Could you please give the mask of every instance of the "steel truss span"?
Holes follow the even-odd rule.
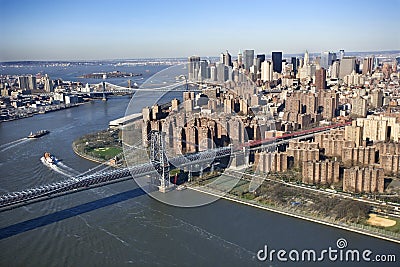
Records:
[[[154,167],[153,163],[149,162],[132,167],[128,167],[109,171],[103,171],[92,174],[54,183],[44,185],[16,192],[13,192],[0,196],[0,209],[5,209],[16,205],[21,206],[37,201],[46,199],[60,194],[89,189],[95,185],[108,184],[113,181],[117,181],[123,178],[151,173],[157,171]],[[201,162],[231,155],[231,148],[219,148],[212,151],[207,151],[185,156],[181,156],[171,159],[176,167],[180,164],[185,165],[195,164]]]

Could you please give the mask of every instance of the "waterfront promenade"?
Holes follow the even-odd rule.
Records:
[[[368,226],[354,223],[344,223],[340,224],[330,221],[319,218],[312,217],[306,214],[301,214],[295,213],[286,209],[280,209],[260,203],[259,201],[255,201],[242,198],[236,196],[231,194],[217,191],[210,188],[194,186],[188,186],[188,189],[224,199],[235,202],[240,204],[245,205],[288,216],[328,226],[369,236],[393,242],[400,244],[400,234],[396,233],[388,232],[383,229],[372,228]]]

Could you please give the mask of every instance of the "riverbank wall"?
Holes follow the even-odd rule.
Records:
[[[274,208],[267,206],[255,201],[247,200],[228,194],[224,194],[220,192],[207,188],[203,188],[188,186],[188,189],[207,194],[244,205],[246,205],[257,208],[280,214],[304,220],[315,223],[317,223],[328,226],[369,236],[400,244],[400,235],[396,236],[389,236],[384,234],[380,235],[360,228],[354,225],[348,223],[344,224],[339,224],[322,220],[304,215],[297,214]]]

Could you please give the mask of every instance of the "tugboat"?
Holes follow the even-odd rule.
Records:
[[[50,131],[46,130],[41,130],[35,133],[33,133],[31,132],[28,136],[28,138],[38,138],[42,136],[50,133]]]
[[[59,161],[55,156],[50,154],[49,152],[45,152],[43,157],[41,159],[42,162],[47,165],[51,167],[51,166],[56,165],[57,165],[58,161]]]

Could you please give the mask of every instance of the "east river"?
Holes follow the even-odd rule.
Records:
[[[256,253],[266,245],[271,249],[299,250],[312,249],[320,251],[329,247],[336,248],[336,241],[340,238],[347,239],[348,248],[362,250],[369,249],[375,254],[396,254],[397,263],[355,262],[325,261],[322,266],[398,266],[400,246],[394,243],[277,214],[225,200],[220,200],[205,206],[194,208],[179,208],[160,203],[143,193],[132,180],[55,198],[0,213],[0,266],[274,266],[321,266],[322,263],[262,262],[257,259]],[[69,178],[65,176],[87,171],[98,166],[75,155],[71,146],[73,140],[83,135],[107,128],[109,121],[124,115],[129,101],[129,97],[115,97],[106,102],[96,101],[72,108],[0,124],[0,193],[15,191]],[[40,158],[46,150],[61,159],[60,173],[42,164]],[[52,133],[36,140],[24,139],[30,132],[48,128]]]

